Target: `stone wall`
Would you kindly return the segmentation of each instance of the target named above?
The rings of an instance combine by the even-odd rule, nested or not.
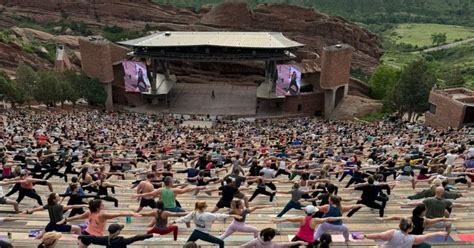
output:
[[[302,94],[294,96],[287,96],[285,100],[284,111],[287,113],[300,113],[310,115],[315,115],[317,112],[320,113],[324,110],[324,92],[315,92],[314,93]],[[300,111],[297,110],[300,106]]]
[[[446,128],[450,127],[455,128],[461,128],[463,123],[464,118],[465,108],[463,104],[452,99],[447,95],[440,92],[431,91],[429,99],[430,103],[436,106],[436,113],[434,114],[428,111],[425,115],[425,123],[426,125],[438,128]]]

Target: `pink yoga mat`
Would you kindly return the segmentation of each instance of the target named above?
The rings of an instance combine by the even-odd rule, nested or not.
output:
[[[459,239],[463,241],[474,241],[474,234],[458,234]]]

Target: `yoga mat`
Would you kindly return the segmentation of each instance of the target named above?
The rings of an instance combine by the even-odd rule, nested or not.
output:
[[[468,234],[458,234],[459,239],[463,241],[474,241],[474,234],[472,233]]]
[[[450,236],[447,237],[449,238],[445,241],[445,237],[443,236],[436,236],[426,240],[425,242],[430,243],[443,242],[454,242],[454,239]]]
[[[296,223],[278,223],[277,226],[278,224],[279,228],[299,228],[300,225]]]
[[[243,242],[247,242],[255,238],[252,236],[230,236],[226,238],[225,241],[232,241]]]

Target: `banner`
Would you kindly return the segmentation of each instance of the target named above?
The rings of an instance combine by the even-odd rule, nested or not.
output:
[[[124,70],[125,74],[124,78],[125,86],[125,92],[148,92],[150,89],[150,82],[147,76],[146,66],[143,62],[129,61],[123,61],[122,63]]]
[[[301,83],[301,70],[296,65],[290,64],[281,64],[277,66],[277,72],[276,91],[276,95],[279,96],[298,95],[300,91]]]

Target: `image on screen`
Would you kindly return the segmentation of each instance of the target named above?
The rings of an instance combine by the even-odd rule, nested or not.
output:
[[[125,74],[124,78],[125,86],[125,92],[150,92],[150,82],[147,76],[146,66],[143,62],[129,61],[123,61],[122,63],[124,70]]]
[[[300,91],[301,81],[301,70],[297,66],[290,64],[281,64],[277,66],[276,92],[274,93],[278,96],[298,95]]]

